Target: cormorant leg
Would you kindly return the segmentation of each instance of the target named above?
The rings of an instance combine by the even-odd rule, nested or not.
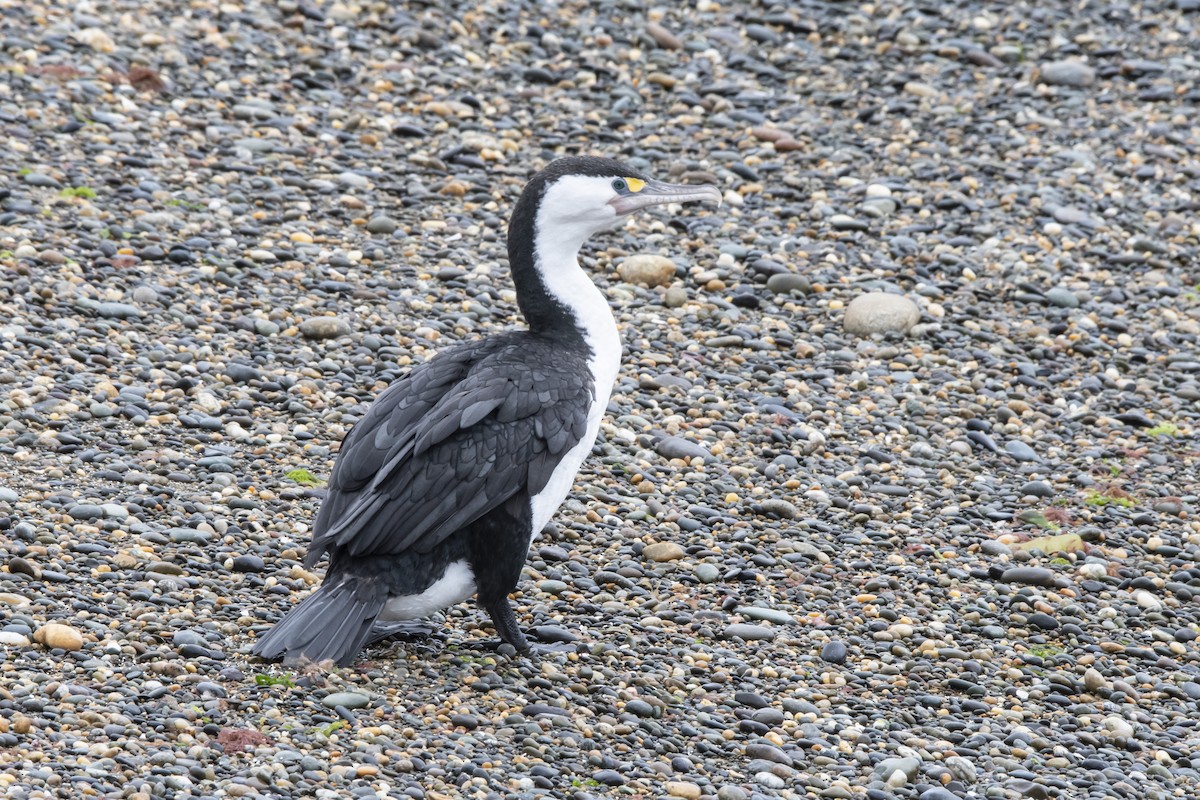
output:
[[[502,597],[495,601],[480,603],[489,615],[501,639],[511,645],[520,653],[527,653],[531,650],[525,636],[518,626],[514,613],[506,597]]]

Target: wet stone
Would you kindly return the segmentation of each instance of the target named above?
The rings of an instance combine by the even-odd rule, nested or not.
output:
[[[1004,571],[1001,577],[1001,582],[1053,587],[1056,583],[1056,577],[1054,572],[1046,568],[1034,567],[1013,567]]]

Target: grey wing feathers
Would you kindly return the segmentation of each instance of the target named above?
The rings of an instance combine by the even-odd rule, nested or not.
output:
[[[584,362],[530,369],[528,352],[518,347],[470,350],[470,346],[449,351],[446,365],[438,357],[384,392],[345,440],[318,518],[307,562],[311,564],[329,547],[351,556],[394,554],[410,549],[424,552],[524,489],[534,494],[544,487],[561,457],[583,437],[594,388]]]

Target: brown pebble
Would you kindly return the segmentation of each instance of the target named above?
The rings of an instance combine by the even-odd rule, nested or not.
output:
[[[669,90],[674,89],[678,81],[675,77],[665,73],[659,72],[652,72],[646,78],[647,82],[657,85]]]
[[[649,22],[646,27],[647,34],[652,38],[659,47],[670,50],[677,50],[683,48],[683,43],[677,36],[660,24],[655,22]]]
[[[776,142],[782,140],[792,138],[784,131],[777,128],[762,126],[751,128],[750,132],[754,137],[762,141]]]
[[[138,91],[149,92],[162,92],[166,90],[166,84],[160,75],[152,69],[138,65],[130,68],[126,76],[128,83]]]

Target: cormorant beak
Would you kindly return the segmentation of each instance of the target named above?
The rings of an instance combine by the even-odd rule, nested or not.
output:
[[[717,186],[709,184],[672,184],[648,179],[639,192],[620,195],[609,201],[618,216],[625,216],[639,210],[654,206],[675,203],[683,203],[707,200],[712,200],[720,204],[723,198],[722,194]]]

